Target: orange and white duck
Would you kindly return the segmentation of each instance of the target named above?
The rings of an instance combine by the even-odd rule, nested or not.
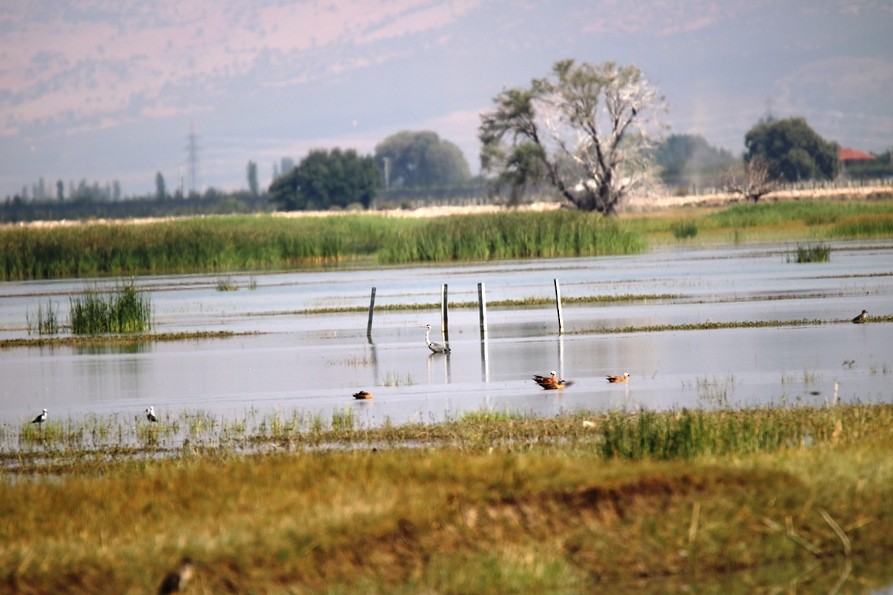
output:
[[[372,398],[373,397],[372,393],[365,391],[361,390],[356,393],[353,394],[353,397],[358,400],[367,400]]]
[[[627,371],[622,375],[608,375],[606,378],[609,383],[627,383],[630,375]]]
[[[533,376],[533,380],[541,387],[545,390],[561,390],[574,384],[574,381],[562,379],[559,379],[556,372],[552,371],[549,376],[535,375]]]

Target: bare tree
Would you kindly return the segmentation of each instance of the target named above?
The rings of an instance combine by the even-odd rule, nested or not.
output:
[[[745,163],[742,169],[728,172],[725,177],[724,184],[726,191],[732,194],[738,195],[751,202],[757,202],[764,196],[777,189],[779,184],[778,179],[771,176],[769,162],[760,156],[755,156]]]
[[[515,197],[525,189],[544,183],[554,187],[567,203],[582,210],[613,214],[624,198],[643,181],[648,167],[648,150],[653,146],[651,132],[662,126],[657,115],[665,111],[664,99],[636,66],[619,66],[611,61],[596,65],[564,60],[554,63],[552,73],[546,78],[533,80],[530,87],[505,90],[494,98],[495,109],[482,115],[479,137],[483,145],[481,157],[483,171],[497,174],[495,182],[500,187],[508,186]]]

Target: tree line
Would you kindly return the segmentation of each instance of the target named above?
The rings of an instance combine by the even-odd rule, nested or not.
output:
[[[289,157],[274,165],[274,178],[268,189],[259,187],[256,163],[250,160],[246,168],[247,191],[224,194],[210,188],[203,196],[183,196],[180,190],[171,195],[160,171],[156,176],[156,193],[144,201],[162,203],[173,197],[181,206],[188,197],[192,209],[202,210],[195,199],[213,201],[213,208],[298,210],[372,208],[379,195],[420,194],[467,189],[477,193],[483,187],[491,197],[515,205],[531,194],[548,195],[576,209],[613,214],[627,197],[657,180],[668,187],[720,186],[756,201],[779,183],[835,179],[843,173],[851,177],[893,175],[889,152],[872,161],[849,164],[844,172],[838,156],[839,145],[818,135],[802,117],[760,119],[744,136],[745,152],[739,156],[710,146],[702,136],[682,134],[664,135],[665,98],[638,67],[610,62],[594,64],[567,59],[557,61],[546,76],[532,80],[530,85],[503,90],[494,97],[492,109],[482,114],[479,130],[482,175],[474,178],[460,148],[430,131],[402,131],[381,141],[371,155],[362,155],[353,149],[313,149],[296,164]],[[120,185],[70,184],[67,198],[61,180],[56,185],[56,203],[120,201]],[[38,203],[53,202],[42,178],[31,193]],[[29,202],[26,188],[21,196],[7,197],[4,212]]]

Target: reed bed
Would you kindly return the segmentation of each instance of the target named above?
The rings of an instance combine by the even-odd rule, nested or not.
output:
[[[400,221],[379,217],[345,215],[336,217],[288,218],[268,216],[243,216],[190,218],[138,224],[91,224],[45,227],[29,226],[0,228],[0,272],[3,280],[14,280],[172,273],[207,272],[275,268],[338,261],[354,257],[369,256]]]
[[[738,589],[761,592],[798,590],[824,592],[880,588],[892,579],[886,561],[893,550],[893,507],[892,406],[858,404],[823,408],[783,408],[740,411],[580,414],[541,419],[504,412],[481,411],[443,424],[388,427],[373,431],[331,420],[319,446],[298,450],[280,448],[253,455],[237,455],[230,447],[210,450],[185,446],[167,456],[80,455],[37,448],[34,455],[67,464],[30,479],[28,468],[3,472],[0,490],[5,522],[0,527],[0,573],[4,590],[16,592],[152,592],[177,561],[187,555],[196,561],[196,576],[189,592],[404,592],[472,593],[517,592],[667,592]],[[214,423],[216,433],[251,431]],[[98,420],[98,431],[113,434],[116,426]]]
[[[453,216],[421,221],[406,227],[386,242],[378,252],[379,262],[387,264],[422,262],[440,262],[462,260],[481,260],[629,254],[643,251],[646,246],[643,238],[625,229],[621,224],[597,214],[568,211],[556,211],[549,213],[513,212],[494,214]]]
[[[808,200],[740,204],[720,209],[685,209],[684,217],[666,213],[626,215],[618,219],[578,211],[558,210],[538,213],[507,210],[496,214],[457,215],[426,219],[395,218],[369,213],[322,217],[234,216],[199,217],[134,224],[89,223],[77,225],[0,227],[0,281],[57,278],[281,269],[351,261],[403,264],[426,262],[629,254],[644,251],[649,243],[677,240],[711,242],[732,233],[735,241],[784,238],[857,238],[893,236],[893,201],[886,199],[854,201]]]
[[[87,289],[83,296],[70,298],[70,321],[71,329],[74,334],[136,333],[145,332],[151,328],[152,314],[151,302],[147,295],[137,289],[132,281],[120,284],[113,290],[103,290],[97,287]]]

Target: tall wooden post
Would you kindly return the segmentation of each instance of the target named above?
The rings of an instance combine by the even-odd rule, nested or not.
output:
[[[449,342],[448,317],[448,285],[443,283],[442,288],[441,324],[443,338],[445,342]]]
[[[556,278],[554,281],[555,294],[556,306],[558,318],[558,324],[559,334],[563,334],[563,319],[560,286],[558,279]]]
[[[480,319],[480,329],[481,339],[486,338],[487,332],[487,324],[485,290],[484,282],[478,283],[478,284],[479,311]]]
[[[370,304],[369,309],[367,329],[367,339],[371,340],[374,306],[375,300],[376,288],[372,286],[371,293]]]

